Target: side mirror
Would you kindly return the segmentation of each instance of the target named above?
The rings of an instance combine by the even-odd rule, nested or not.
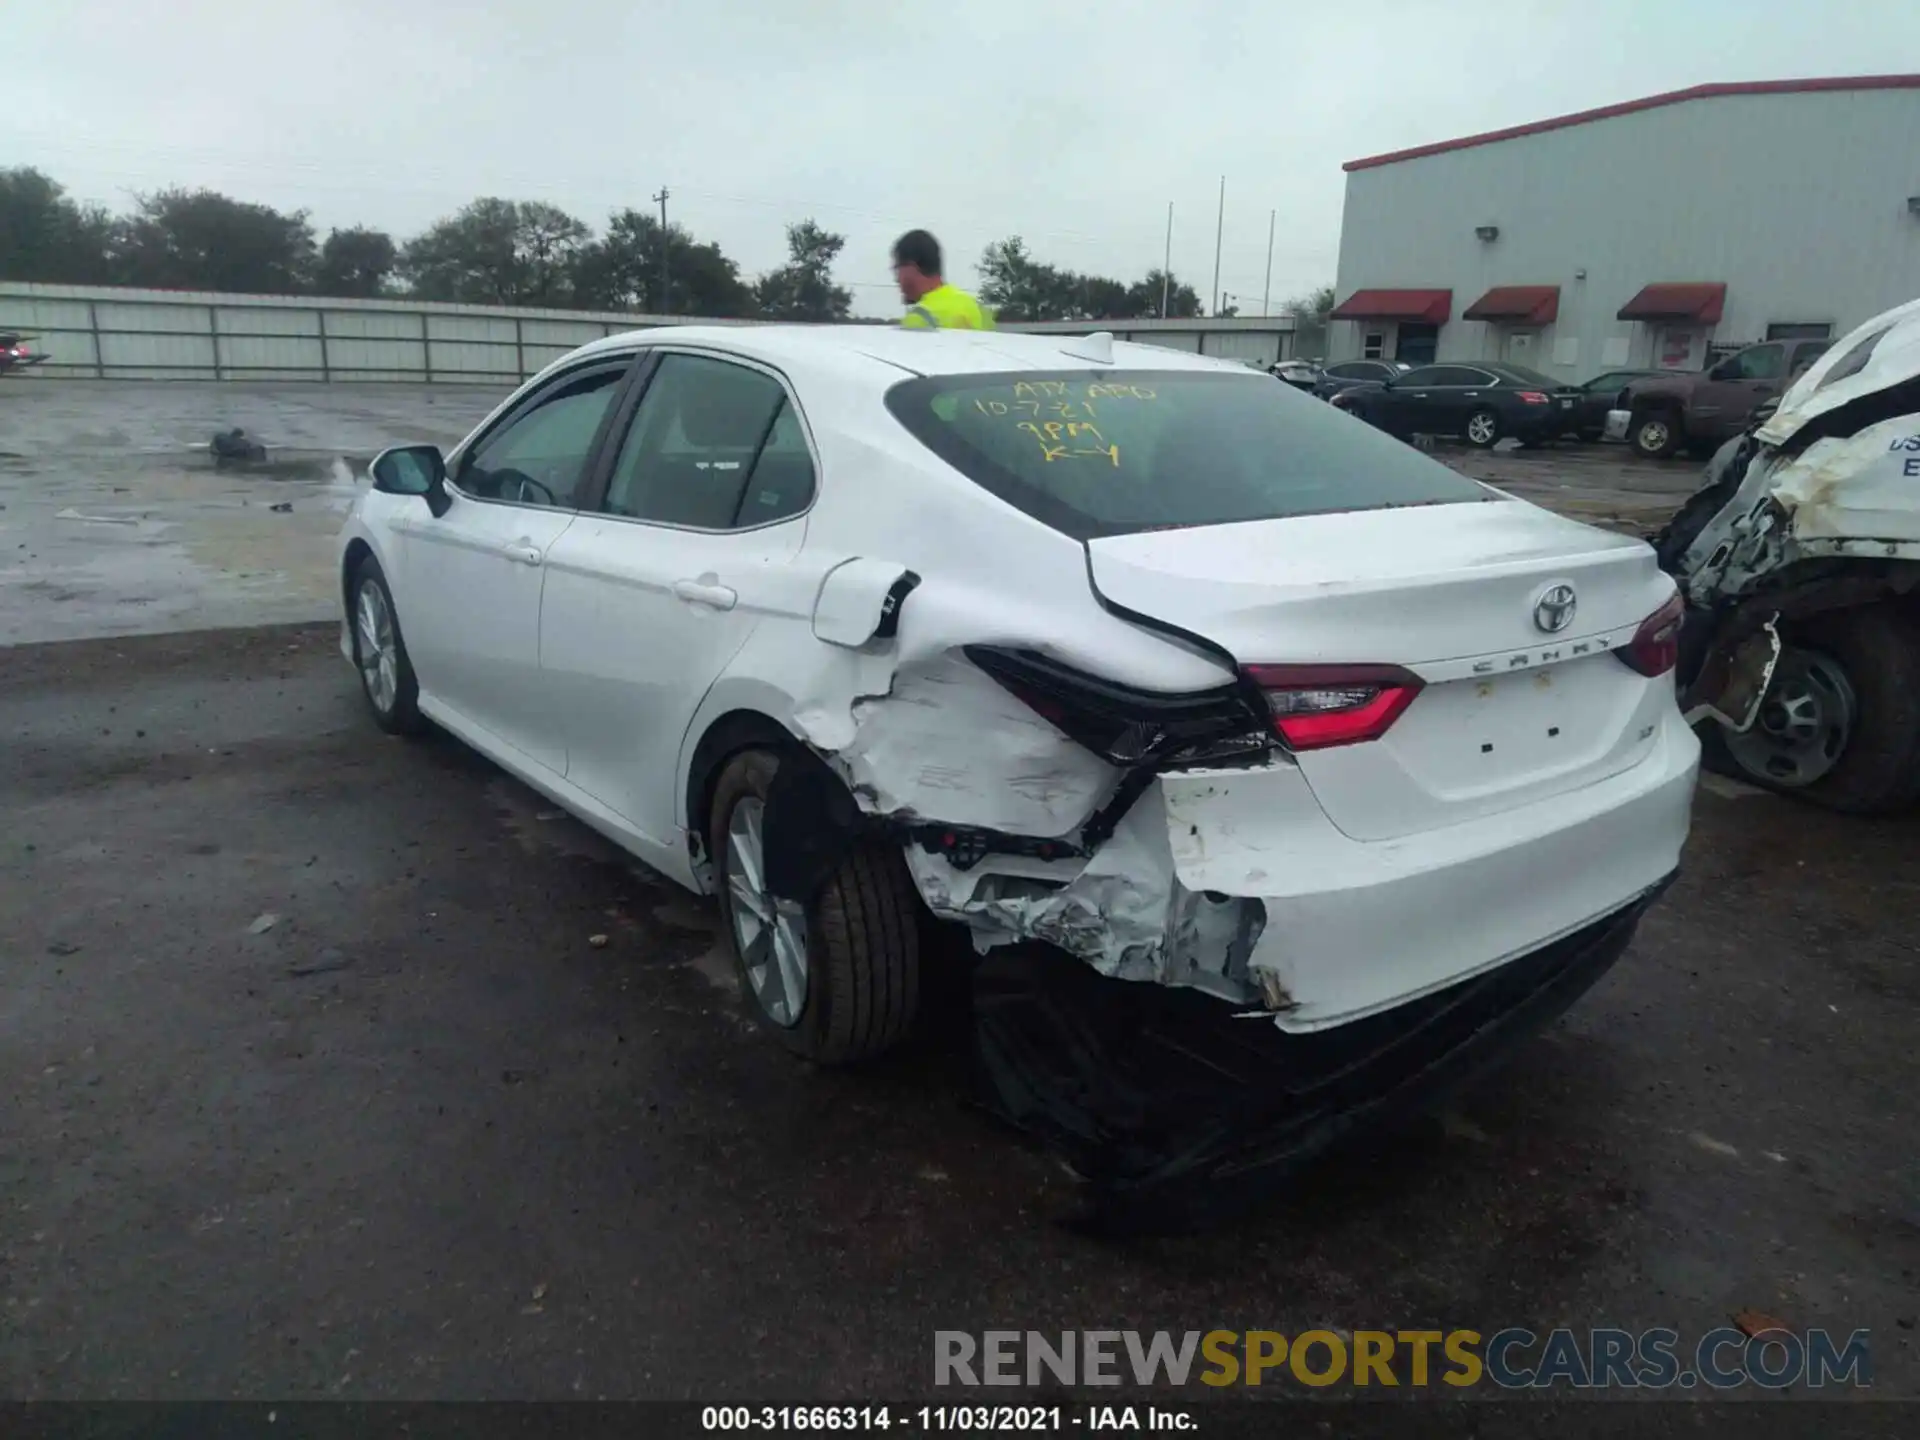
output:
[[[1729,360],[1714,366],[1708,373],[1707,379],[1717,381],[1722,381],[1736,378],[1734,363]]]
[[[443,516],[452,506],[446,487],[446,467],[444,457],[437,446],[429,445],[390,447],[376,456],[370,468],[375,489],[384,493],[423,497],[436,517]]]

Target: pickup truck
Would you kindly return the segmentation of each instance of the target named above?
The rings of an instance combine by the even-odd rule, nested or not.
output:
[[[1665,458],[1684,448],[1691,455],[1703,458],[1748,427],[1756,407],[1780,396],[1784,389],[1832,345],[1828,339],[1776,340],[1749,346],[1719,361],[1705,372],[1688,373],[1674,372],[1630,381],[1606,418],[1606,437],[1629,442],[1637,453],[1650,458]]]

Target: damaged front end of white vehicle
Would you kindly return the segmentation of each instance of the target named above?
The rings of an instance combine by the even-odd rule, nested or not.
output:
[[[1914,797],[1920,758],[1902,738],[1879,733],[1890,727],[1912,729],[1891,689],[1907,685],[1901,662],[1918,644],[1913,596],[1920,587],[1920,301],[1879,316],[1835,344],[1754,428],[1724,445],[1708,465],[1704,484],[1654,541],[1662,566],[1675,577],[1688,606],[1679,679],[1689,720],[1713,722],[1738,770],[1755,780],[1848,811],[1897,808]]]

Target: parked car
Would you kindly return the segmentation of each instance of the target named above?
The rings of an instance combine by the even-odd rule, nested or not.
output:
[[[1705,724],[1716,765],[1763,786],[1836,810],[1873,813],[1905,809],[1920,798],[1920,447],[1920,300],[1878,316],[1826,349],[1749,430],[1722,445],[1707,468],[1705,482],[1655,540],[1661,563],[1677,578],[1688,606],[1680,667],[1690,713]]]
[[[1502,362],[1442,363],[1411,370],[1376,386],[1355,386],[1333,397],[1335,405],[1402,440],[1418,434],[1464,438],[1474,446],[1486,448],[1509,436],[1528,444],[1552,440],[1571,429],[1580,392],[1526,368]]]
[[[376,724],[394,733],[441,725],[680,885],[715,895],[746,1003],[765,1030],[813,1061],[851,1061],[902,1041],[921,998],[922,918],[958,922],[981,949],[1041,941],[1120,984],[1175,986],[1219,1015],[1264,1014],[1307,1072],[1330,1064],[1338,1087],[1312,1089],[1314,1135],[1371,1109],[1375,1084],[1417,1099],[1442,1075],[1544,1022],[1609,966],[1674,868],[1688,828],[1699,748],[1673,701],[1677,594],[1648,547],[1498,493],[1245,367],[1094,337],[769,326],[673,328],[610,336],[552,363],[447,455],[425,444],[383,451],[340,534],[341,639]]]
[[[24,370],[44,362],[48,356],[33,349],[29,342],[37,337],[9,331],[0,331],[0,375],[19,370]]]
[[[1269,371],[1273,376],[1298,389],[1311,391],[1319,383],[1322,371],[1313,362],[1301,360],[1287,360],[1275,363]]]
[[[1617,369],[1605,372],[1577,385],[1580,396],[1574,408],[1574,421],[1570,432],[1583,441],[1597,441],[1605,435],[1608,413],[1619,405],[1622,392],[1630,383],[1673,376],[1681,376],[1684,372],[1653,369]]]
[[[1630,382],[1607,417],[1606,437],[1627,440],[1639,455],[1663,459],[1682,449],[1700,459],[1747,428],[1758,405],[1776,397],[1832,346],[1826,339],[1768,341],[1742,349],[1703,372],[1669,372]]]
[[[1378,359],[1363,359],[1339,362],[1324,366],[1312,393],[1322,399],[1329,399],[1342,390],[1357,384],[1377,385],[1409,370],[1410,366],[1401,362]]]

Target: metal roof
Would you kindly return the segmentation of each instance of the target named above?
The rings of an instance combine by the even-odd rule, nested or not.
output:
[[[1441,142],[1380,154],[1344,163],[1343,170],[1351,172],[1462,149],[1470,148],[1695,100],[1734,96],[1920,88],[1920,74],[1886,75],[1707,84]]]

